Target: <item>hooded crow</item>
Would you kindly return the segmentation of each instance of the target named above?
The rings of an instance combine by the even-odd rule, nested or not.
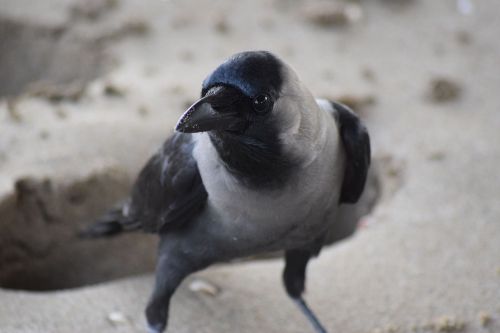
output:
[[[287,292],[309,320],[317,333],[327,332],[303,299],[307,262],[318,255],[328,234],[340,239],[350,234],[355,227],[347,228],[338,221],[339,206],[354,203],[359,199],[363,191],[370,162],[370,142],[368,133],[358,117],[344,105],[326,100],[316,100],[290,67],[274,55],[265,51],[240,52],[229,58],[204,80],[200,98],[180,117],[175,132],[147,163],[138,176],[128,201],[105,215],[95,224],[82,233],[88,237],[110,236],[125,231],[141,230],[158,234],[160,238],[154,290],[145,311],[150,333],[164,332],[167,324],[170,300],[176,289],[186,276],[216,263],[267,252],[283,250],[285,254],[284,284]]]

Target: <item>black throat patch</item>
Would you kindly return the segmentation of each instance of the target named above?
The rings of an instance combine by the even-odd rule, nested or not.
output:
[[[209,135],[211,140],[227,170],[234,175],[245,185],[251,188],[260,188],[273,189],[281,187],[287,182],[297,163],[294,159],[284,153],[282,145],[279,140],[277,133],[270,125],[264,126],[255,126],[259,129],[257,134],[250,129],[243,135],[235,135],[231,133],[224,132],[210,133]]]

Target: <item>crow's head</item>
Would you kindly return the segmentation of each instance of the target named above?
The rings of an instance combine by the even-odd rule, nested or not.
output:
[[[236,135],[246,133],[256,122],[261,123],[272,114],[275,102],[279,98],[284,78],[282,72],[283,66],[280,60],[268,52],[247,52],[236,54],[222,64],[204,80],[202,88],[201,98],[188,109],[178,122],[176,130],[183,132],[202,132],[206,131],[229,132]]]
[[[296,150],[296,141],[304,137],[309,138],[314,127],[314,110],[317,106],[313,97],[301,83],[292,69],[277,57],[266,51],[252,51],[239,53],[229,58],[204,80],[200,99],[196,102],[182,115],[176,127],[177,131],[189,133],[208,132],[223,159],[233,164],[245,161],[245,167],[255,167],[255,164],[240,156],[237,161],[230,162],[242,152],[260,161],[279,164],[291,162],[295,157],[287,153],[287,147]]]

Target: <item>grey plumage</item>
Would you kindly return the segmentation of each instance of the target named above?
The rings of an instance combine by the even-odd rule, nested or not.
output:
[[[370,160],[370,145],[367,131],[356,116],[345,106],[324,100],[315,100],[290,67],[269,52],[244,52],[231,57],[218,68],[203,82],[202,98],[187,110],[177,125],[177,131],[148,162],[137,179],[130,199],[122,208],[114,210],[85,232],[87,236],[111,235],[123,231],[140,229],[161,235],[155,288],[146,310],[146,314],[151,332],[162,332],[166,327],[170,298],[181,281],[188,275],[214,263],[276,250],[286,250],[285,288],[320,332],[326,332],[301,297],[304,287],[306,266],[309,259],[319,253],[327,234],[343,238],[352,232],[353,227],[335,223],[340,204],[356,202],[362,193]]]

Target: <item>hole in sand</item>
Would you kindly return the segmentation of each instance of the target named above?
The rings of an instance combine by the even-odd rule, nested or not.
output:
[[[128,192],[130,181],[123,171],[109,170],[71,184],[57,185],[47,180],[20,179],[16,183],[14,193],[0,202],[0,287],[13,289],[36,290],[40,291],[71,288],[106,281],[154,270],[156,237],[143,234],[131,234],[110,239],[82,240],[76,237],[77,232],[95,218],[122,198]]]

